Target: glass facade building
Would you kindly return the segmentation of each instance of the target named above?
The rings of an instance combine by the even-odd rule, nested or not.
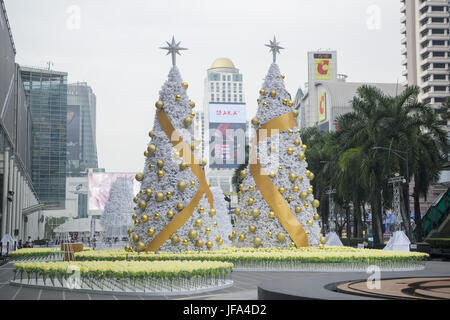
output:
[[[98,163],[96,141],[96,97],[91,88],[84,82],[81,82],[73,84],[69,84],[67,90],[68,111],[67,154],[67,176],[77,176],[84,172],[89,168],[98,168]]]
[[[58,203],[58,207],[64,208],[65,204],[66,188],[66,155],[67,111],[67,73],[50,70],[33,68],[21,67],[21,73],[22,79],[25,90],[26,100],[31,111],[32,123],[32,180],[41,202]]]

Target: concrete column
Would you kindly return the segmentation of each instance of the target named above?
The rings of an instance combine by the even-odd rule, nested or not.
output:
[[[15,230],[19,230],[19,232],[17,236],[17,240],[21,239],[20,238],[20,230],[19,226],[20,217],[22,210],[22,200],[23,188],[23,184],[24,178],[21,172],[19,172],[18,179],[18,184],[17,191],[18,189],[17,200],[17,210],[14,222],[14,228]]]
[[[6,148],[3,155],[3,185],[2,204],[2,208],[1,229],[1,237],[6,234],[7,210],[7,199],[9,168],[9,148]]]
[[[8,187],[8,191],[13,191],[14,171],[14,159],[12,156],[9,162],[9,172]],[[8,211],[7,218],[7,233],[12,234],[11,230],[12,228],[12,221],[13,207],[11,202],[8,202],[8,208],[7,213]]]
[[[18,202],[19,197],[19,193],[20,191],[19,186],[20,172],[16,164],[14,167],[14,173],[13,188],[14,192],[13,201],[12,222],[12,230],[11,234],[14,238],[15,237],[14,232],[15,234],[16,220],[18,215],[19,201]]]

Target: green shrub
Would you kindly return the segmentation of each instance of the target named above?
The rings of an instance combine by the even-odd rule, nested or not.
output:
[[[450,249],[450,238],[429,238],[424,241],[429,244],[430,244],[432,248],[446,249]]]

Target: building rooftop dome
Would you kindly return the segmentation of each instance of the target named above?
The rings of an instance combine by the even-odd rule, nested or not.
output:
[[[226,58],[217,58],[213,63],[211,67],[211,69],[216,68],[235,68],[234,64],[233,63],[230,59]]]

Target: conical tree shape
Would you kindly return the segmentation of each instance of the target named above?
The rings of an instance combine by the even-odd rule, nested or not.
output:
[[[240,206],[235,209],[235,228],[230,236],[235,247],[273,247],[284,248],[320,245],[321,237],[317,211],[318,201],[313,198],[310,180],[315,177],[307,169],[307,164],[304,154],[306,147],[302,144],[299,127],[295,119],[292,101],[284,86],[284,82],[277,64],[273,63],[270,67],[265,79],[258,101],[258,109],[256,117],[251,120],[256,130],[260,129],[257,147],[253,144],[251,148],[250,165],[240,174],[245,177],[240,187]],[[262,172],[255,169],[256,157],[263,171],[259,178],[256,172]],[[267,129],[280,128],[278,135]],[[267,132],[266,139],[263,130]]]
[[[153,130],[149,133],[151,140],[145,153],[146,159],[143,173],[137,174],[136,179],[141,182],[141,191],[134,199],[137,205],[134,216],[135,224],[133,230],[129,230],[130,240],[128,248],[138,251],[152,251],[177,252],[187,250],[211,250],[218,249],[223,242],[222,237],[218,232],[215,211],[210,205],[213,201],[204,174],[199,165],[186,160],[188,154],[194,151],[192,120],[193,114],[191,108],[196,105],[189,100],[186,91],[188,84],[182,81],[178,68],[174,65],[169,73],[167,80],[160,91],[160,99],[156,104],[157,108]],[[173,141],[178,139],[176,133],[182,136],[183,142],[175,145],[186,147],[180,150],[175,148]],[[175,133],[169,132],[171,127]]]
[[[104,210],[101,217],[101,222],[104,227],[104,237],[126,237],[128,228],[134,225],[129,213],[133,211],[133,203],[132,199],[133,195],[133,185],[130,179],[123,177],[119,177],[112,183],[108,198],[105,204]]]

